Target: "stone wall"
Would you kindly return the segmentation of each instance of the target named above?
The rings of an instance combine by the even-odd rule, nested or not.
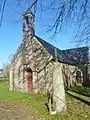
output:
[[[36,71],[37,79],[36,80],[38,81],[34,81],[33,85],[34,84],[35,86],[38,86],[33,89],[37,89],[35,90],[40,91],[45,90],[51,88],[48,86],[50,86],[52,78],[52,70],[53,66],[52,61],[52,57],[44,47],[40,44],[38,40],[34,37],[33,41],[32,42],[33,46],[32,44],[33,48],[33,55],[35,63],[34,66],[34,71]],[[35,84],[36,82],[36,85]]]
[[[23,72],[22,59],[21,53],[20,52],[12,63],[10,71],[10,87],[11,85],[10,89],[22,91],[23,87]]]
[[[22,44],[21,46],[23,47],[19,47],[19,49],[15,56],[14,57],[13,61],[12,62],[10,73],[10,89],[18,90],[20,91],[24,91],[28,92],[27,74],[27,73],[24,69],[28,67],[32,69],[33,75],[33,91],[36,91],[45,90],[49,88],[50,88],[51,84],[52,76],[52,72],[53,66],[52,57],[48,52],[40,43],[36,38],[31,36],[29,32],[26,32],[25,36],[24,37],[24,41],[23,39]]]
[[[81,85],[83,82],[83,78],[84,80],[83,76],[83,72],[81,68],[77,66],[65,64],[62,65],[62,70],[63,78],[65,86],[68,86],[69,87],[73,85],[74,84],[79,84],[77,83],[77,79],[76,75],[77,71],[80,71],[81,73]]]

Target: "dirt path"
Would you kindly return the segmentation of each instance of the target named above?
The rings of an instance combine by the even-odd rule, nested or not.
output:
[[[28,112],[26,105],[21,102],[17,102],[3,101],[0,100],[0,120],[38,120],[35,115],[34,117],[30,112],[31,111]]]

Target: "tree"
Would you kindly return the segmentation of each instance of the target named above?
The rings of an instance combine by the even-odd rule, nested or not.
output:
[[[85,43],[89,41],[90,37],[90,21],[89,23],[90,17],[90,1],[88,0],[49,0],[48,2],[48,6],[47,3],[46,5],[44,0],[23,0],[23,3],[27,3],[29,7],[29,9],[33,9],[35,13],[38,8],[41,12],[43,15],[43,12],[49,12],[47,11],[51,12],[51,11],[53,12],[52,17],[53,23],[48,27],[48,31],[54,30],[54,35],[55,35],[62,29],[63,25],[67,24],[68,23],[73,22],[76,26],[77,24],[77,31],[76,38],[79,38],[75,40],[77,41],[75,42],[80,42],[80,45],[83,41]],[[0,0],[0,26],[1,26],[3,18],[5,8],[6,4],[7,1],[8,3],[8,0]],[[18,5],[19,7],[21,2],[22,4],[22,0],[16,0]]]
[[[3,63],[2,67],[3,71],[3,76],[5,80],[9,80],[9,73],[10,69],[10,65],[7,61],[7,63]]]

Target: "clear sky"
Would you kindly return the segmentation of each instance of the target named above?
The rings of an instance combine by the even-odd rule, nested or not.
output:
[[[27,5],[26,5],[22,3],[21,6],[22,7],[17,7],[15,0],[8,0],[7,5],[5,9],[3,21],[2,25],[0,29],[0,68],[2,67],[3,63],[7,63],[5,62],[9,61],[9,57],[13,54],[14,54],[16,50],[20,44],[23,38],[22,27],[21,14],[24,10]],[[44,13],[44,15],[43,13],[41,17],[40,15],[41,15],[38,10],[37,13],[35,21],[35,31],[36,35],[37,35],[50,43],[60,48],[61,49],[63,49],[75,47],[75,43],[74,45],[71,41],[73,40],[73,36],[75,35],[74,27],[71,26],[71,25],[67,27],[62,31],[53,39],[52,39],[51,35],[52,37],[52,32],[47,33],[46,30],[47,32],[47,26],[46,28],[47,23],[47,21],[49,25],[51,21],[49,19],[49,14]],[[51,17],[53,14],[54,13],[51,13]],[[47,4],[47,3],[48,2],[44,3]]]

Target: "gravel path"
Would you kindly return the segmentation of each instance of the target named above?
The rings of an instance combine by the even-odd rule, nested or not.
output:
[[[0,100],[0,120],[40,120],[35,117],[37,116],[33,116],[29,110],[28,112],[28,109],[25,104],[22,103],[22,102],[4,101]]]

